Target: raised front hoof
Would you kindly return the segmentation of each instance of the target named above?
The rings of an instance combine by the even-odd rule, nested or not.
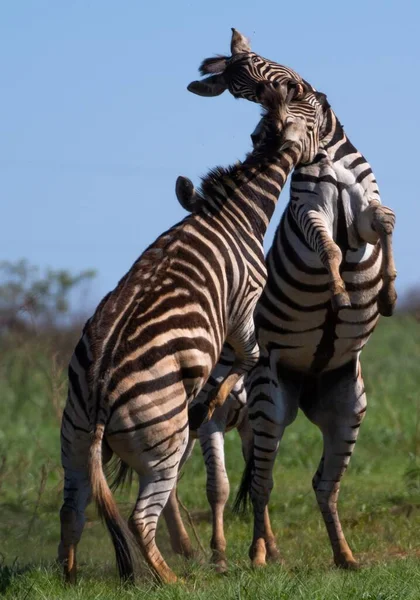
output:
[[[389,317],[393,315],[395,308],[397,299],[397,295],[394,287],[380,289],[378,297],[378,310],[380,314],[385,317]]]
[[[351,303],[349,295],[345,292],[340,292],[342,293],[333,294],[331,299],[332,307],[334,311],[334,312],[338,312],[339,310],[347,308],[351,308]]]
[[[198,430],[208,419],[208,408],[205,404],[197,403],[188,410],[189,428],[194,431]]]

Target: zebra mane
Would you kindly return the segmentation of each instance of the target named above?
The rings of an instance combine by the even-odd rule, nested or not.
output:
[[[216,74],[221,73],[226,69],[226,64],[230,57],[221,55],[217,55],[217,56],[209,58],[203,60],[199,68],[199,71],[202,76],[208,74]]]
[[[269,128],[263,141],[258,148],[248,153],[243,161],[239,161],[233,165],[226,167],[219,166],[212,169],[202,178],[201,189],[201,195],[204,201],[206,196],[210,196],[224,186],[225,180],[229,180],[239,186],[250,181],[258,175],[254,167],[263,167],[271,162],[275,151],[279,148],[280,134]]]

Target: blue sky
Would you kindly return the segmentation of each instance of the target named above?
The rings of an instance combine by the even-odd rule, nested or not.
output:
[[[213,166],[233,163],[250,149],[249,135],[258,120],[259,106],[225,95],[210,100],[187,93],[186,85],[198,76],[197,67],[203,58],[219,53],[229,53],[230,27],[235,27],[251,38],[253,51],[292,67],[326,95],[352,141],[370,162],[379,183],[383,203],[393,208],[398,216],[395,243],[399,292],[420,283],[420,200],[417,183],[417,152],[420,136],[418,111],[420,91],[419,37],[420,3],[413,1],[298,2],[227,0],[197,1],[94,0],[1,2],[0,13],[0,70],[2,74],[0,100],[0,258],[13,261],[27,257],[33,264],[76,271],[93,267],[99,272],[88,301],[92,305],[111,289],[149,243],[185,214],[174,197],[174,180],[181,173],[195,180]],[[289,192],[285,189],[265,241],[268,248]]]

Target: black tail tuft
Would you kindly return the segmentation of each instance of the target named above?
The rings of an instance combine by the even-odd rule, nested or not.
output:
[[[137,556],[138,552],[138,545],[125,520],[120,514],[114,497],[110,489],[103,469],[102,448],[105,426],[102,422],[95,426],[95,433],[91,444],[89,456],[89,463],[90,479],[92,490],[92,495],[96,502],[99,514],[106,524],[112,539],[116,555],[120,578],[125,581],[134,581],[134,560]]]
[[[250,495],[250,491],[251,485],[252,475],[254,468],[254,457],[252,452],[246,464],[242,477],[241,483],[234,502],[233,507],[233,512],[237,514],[244,514],[247,509],[248,499]]]
[[[116,559],[120,580],[123,582],[134,583],[134,557],[136,553],[136,543],[130,532],[130,537],[124,537],[121,533],[121,528],[115,522],[113,519],[109,519],[106,515],[100,515],[105,521],[114,546]]]

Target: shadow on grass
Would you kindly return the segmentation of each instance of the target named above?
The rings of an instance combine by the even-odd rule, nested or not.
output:
[[[7,590],[17,578],[26,574],[32,570],[37,569],[37,566],[32,564],[22,565],[18,565],[18,559],[16,558],[11,565],[4,564],[4,559],[0,565],[0,595],[5,594]],[[30,592],[30,589],[28,589],[28,596]]]

